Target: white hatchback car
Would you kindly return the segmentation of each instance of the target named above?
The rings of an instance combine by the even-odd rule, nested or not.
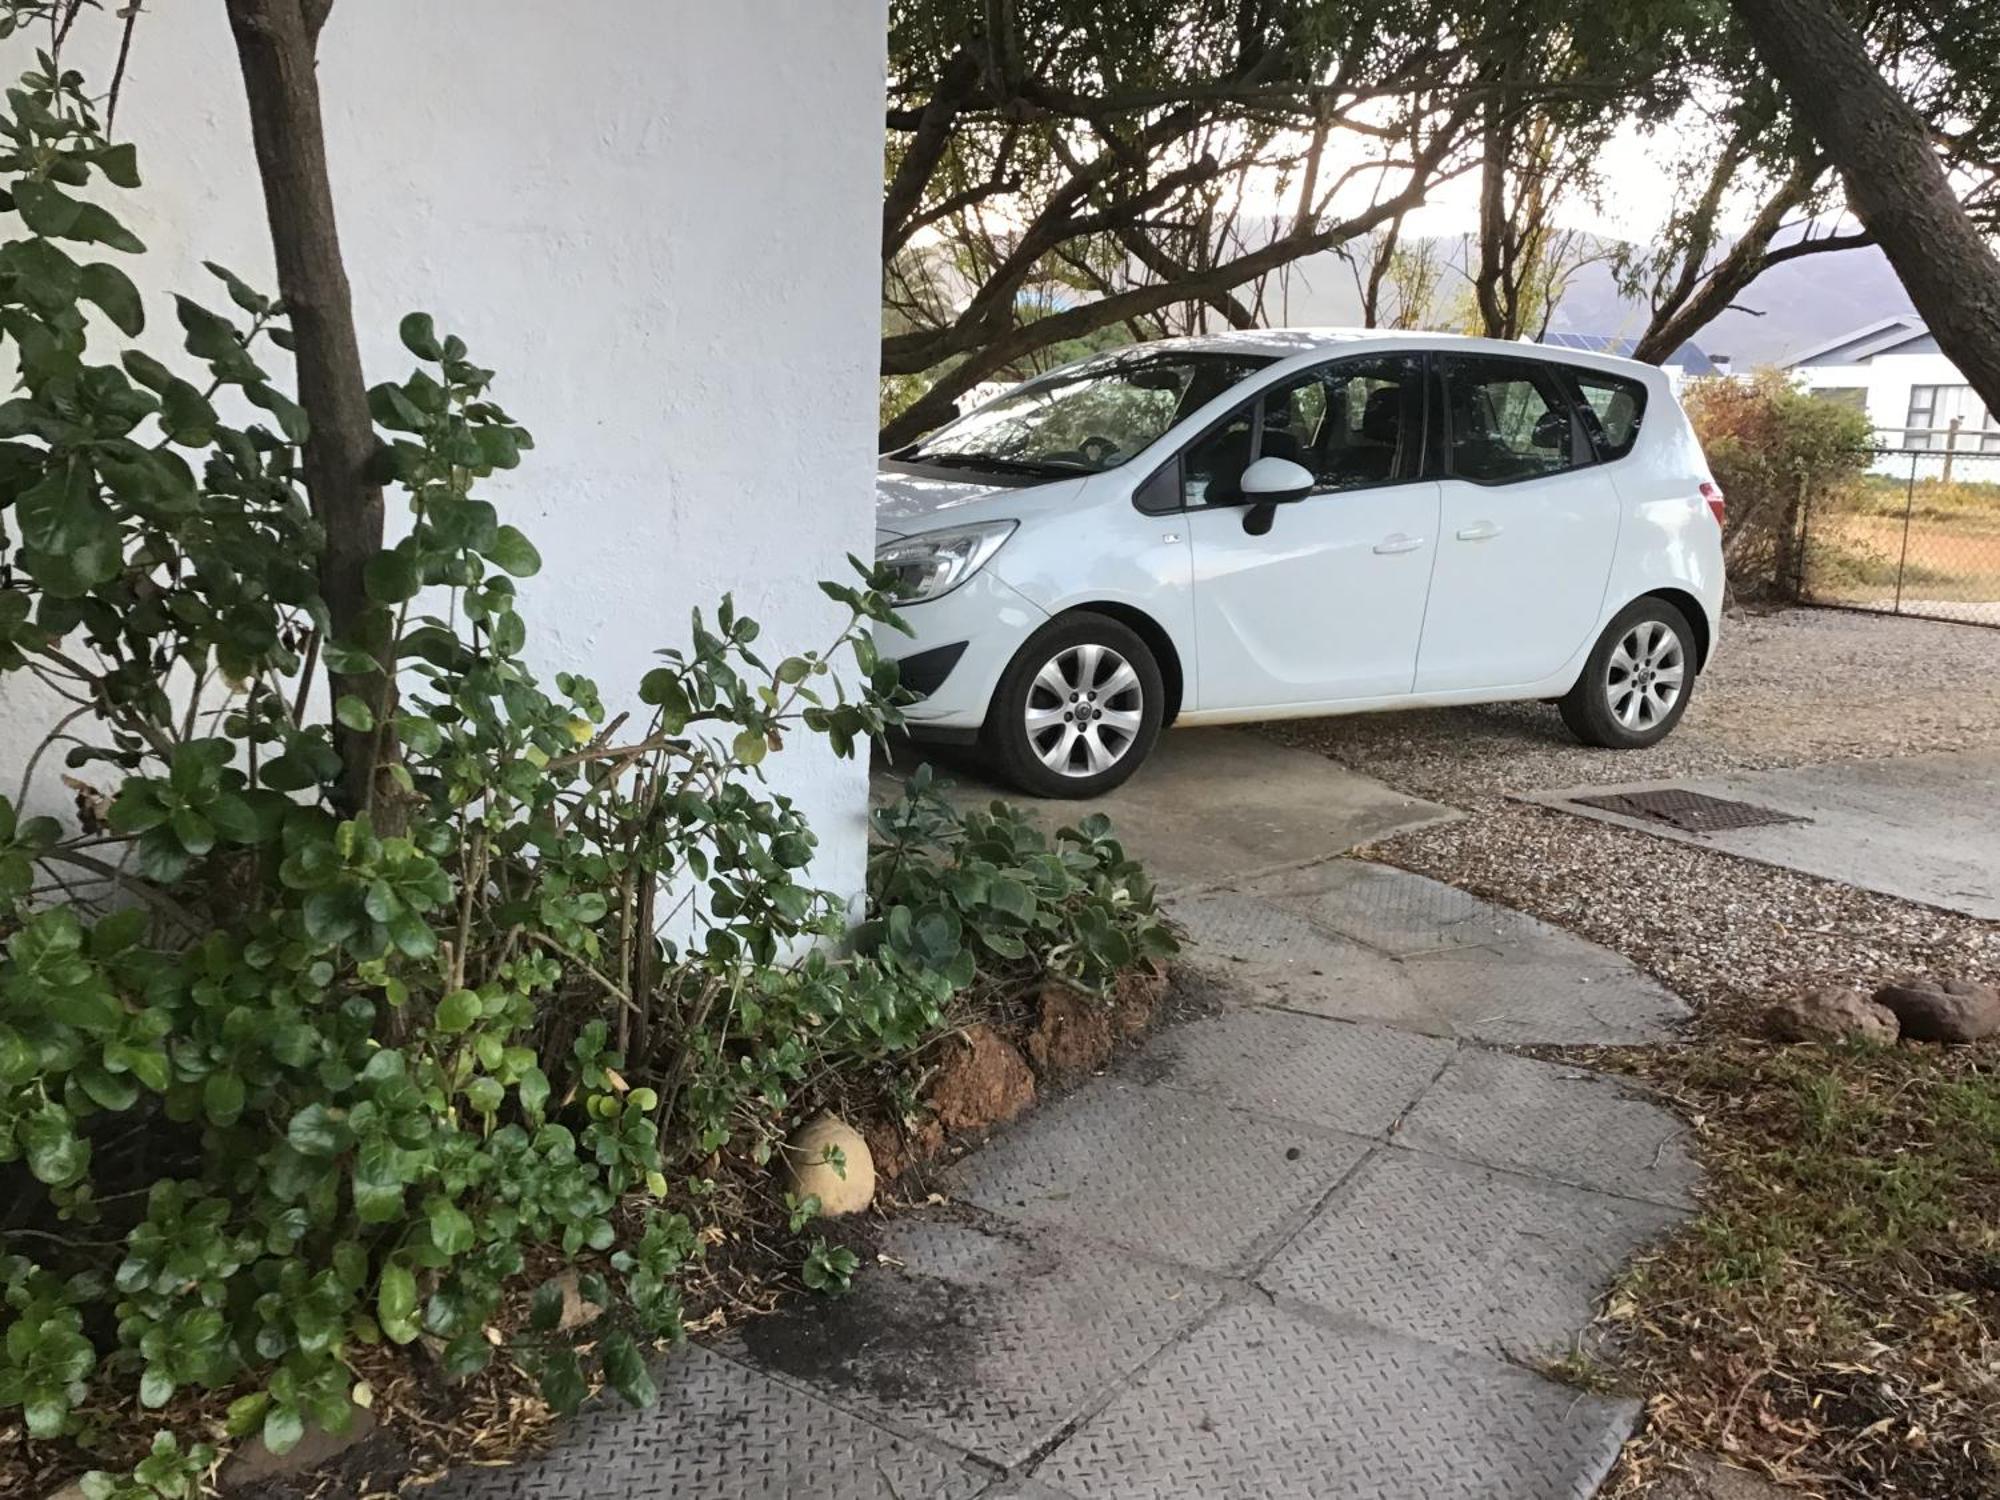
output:
[[[1008,780],[1032,794],[1086,798],[1120,783],[1142,763],[1163,727],[1510,700],[1560,699],[1563,720],[1587,744],[1647,746],[1674,727],[1715,647],[1723,592],[1722,502],[1694,433],[1660,370],[1630,361],[1526,344],[1384,331],[1285,330],[1160,341],[1092,358],[1025,383],[879,462],[877,559],[892,566],[914,641],[883,631],[880,646],[899,657],[915,736],[980,742]]]

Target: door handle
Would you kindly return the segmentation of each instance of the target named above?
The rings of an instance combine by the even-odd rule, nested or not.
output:
[[[1455,533],[1458,539],[1468,541],[1481,541],[1490,539],[1500,534],[1502,527],[1490,521],[1481,521],[1460,529]]]
[[[1396,533],[1375,544],[1373,550],[1376,554],[1389,555],[1411,552],[1425,546],[1425,539]]]

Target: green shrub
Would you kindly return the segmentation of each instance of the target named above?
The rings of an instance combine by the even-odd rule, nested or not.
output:
[[[138,254],[102,189],[137,185],[133,151],[104,140],[79,77],[44,55],[1,115],[0,330],[17,375],[0,426],[0,671],[72,701],[28,772],[60,762],[79,791],[80,830],[0,804],[0,1267],[8,1315],[0,1352],[0,1411],[19,1410],[32,1439],[73,1437],[128,1392],[154,1410],[187,1391],[235,1393],[226,1426],[284,1451],[312,1424],[339,1431],[352,1418],[354,1347],[430,1340],[453,1375],[486,1366],[505,1295],[538,1251],[584,1264],[583,1295],[612,1310],[593,1338],[602,1376],[634,1400],[650,1388],[638,1342],[675,1332],[680,1272],[697,1245],[671,1174],[724,1145],[761,1159],[810,1073],[907,1049],[937,1026],[952,982],[915,964],[831,955],[845,902],[804,882],[816,840],[792,802],[762,786],[758,764],[797,733],[823,734],[845,755],[896,718],[868,628],[897,622],[873,584],[823,585],[848,616],[823,650],[766,661],[728,600],[638,685],[644,723],[607,722],[597,686],[579,675],[536,680],[514,580],[539,569],[535,548],[476,492],[531,447],[461,343],[414,314],[401,329],[419,370],[371,392],[383,478],[409,499],[409,534],[367,564],[371,617],[357,639],[327,639],[315,564],[322,540],[297,478],[307,419],[260,363],[289,345],[282,307],[217,267],[234,312],[176,299],[189,363],[180,370],[119,343],[145,326],[133,282],[101,253]],[[558,1407],[580,1401],[588,1380],[545,1285],[515,1346]],[[313,658],[344,672],[388,668],[401,698],[309,710]],[[333,720],[380,747],[367,805],[341,805]],[[849,654],[864,680],[851,695],[831,672]]]
[[[1712,470],[1727,499],[1725,547],[1733,587],[1742,594],[1790,594],[1799,586],[1798,544],[1801,502],[1850,484],[1866,470],[1872,433],[1863,412],[1799,391],[1781,371],[1762,368],[1747,378],[1704,379],[1691,384],[1682,398]]]
[[[142,251],[106,204],[139,181],[133,150],[104,139],[80,77],[43,55],[0,113],[0,338],[16,375],[0,413],[0,679],[69,700],[0,816],[0,1419],[17,1410],[32,1440],[68,1440],[120,1466],[86,1479],[92,1496],[190,1495],[215,1451],[130,1430],[131,1400],[287,1450],[312,1426],[341,1431],[355,1409],[354,1351],[387,1341],[462,1377],[507,1350],[562,1410],[581,1402],[594,1374],[635,1402],[652,1394],[643,1345],[675,1333],[709,1157],[762,1164],[804,1101],[831,1078],[893,1083],[899,1059],[936,1035],[959,992],[996,974],[1053,975],[1101,988],[1125,965],[1172,950],[1145,879],[1095,817],[1049,841],[1006,808],[959,818],[921,776],[903,802],[876,814],[869,919],[850,943],[845,899],[808,884],[813,830],[759,767],[802,733],[846,755],[897,722],[895,680],[870,631],[901,626],[874,577],[820,586],[845,614],[823,649],[767,660],[727,599],[636,685],[642,722],[608,718],[596,683],[571,673],[537,680],[516,581],[539,570],[537,551],[477,491],[532,447],[462,343],[414,313],[400,327],[417,371],[371,391],[380,479],[408,500],[409,532],[366,563],[367,617],[347,638],[330,637],[316,568],[324,540],[298,478],[308,419],[262,367],[291,344],[282,306],[215,266],[233,312],[175,299],[188,361],[175,367],[129,347],[147,312],[129,277],[98,254]],[[387,673],[390,700],[312,706],[315,668]],[[560,1329],[564,1285],[548,1265],[573,1267],[580,1296],[604,1308],[585,1356]],[[334,724],[376,746],[362,805],[347,804]],[[77,827],[22,812],[56,764],[76,795]],[[854,1261],[831,1249],[809,1259],[808,1280],[837,1290]]]
[[[875,811],[869,867],[870,916],[856,934],[856,947],[894,973],[917,967],[943,973],[960,988],[984,973],[1003,985],[1025,977],[1053,976],[1086,990],[1101,990],[1133,963],[1169,957],[1178,947],[1158,909],[1151,880],[1125,853],[1103,814],[1092,814],[1049,839],[1021,810],[997,801],[984,811],[961,812],[941,794],[926,765],[914,772],[899,802]]]

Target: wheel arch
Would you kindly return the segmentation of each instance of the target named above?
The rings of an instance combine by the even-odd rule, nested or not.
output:
[[[1706,670],[1711,649],[1712,631],[1707,613],[1699,599],[1693,594],[1683,589],[1669,587],[1650,590],[1639,598],[1655,598],[1672,605],[1684,616],[1694,634],[1697,653],[1696,673]]]
[[[1182,706],[1185,687],[1184,671],[1180,655],[1167,631],[1150,615],[1135,606],[1117,601],[1099,600],[1069,605],[1050,618],[1061,619],[1079,613],[1099,614],[1116,620],[1137,634],[1152,653],[1159,668],[1165,693],[1161,725],[1163,729],[1173,724]]]

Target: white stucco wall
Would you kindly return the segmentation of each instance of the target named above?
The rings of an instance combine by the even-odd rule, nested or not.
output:
[[[545,569],[523,588],[537,669],[588,672],[615,712],[661,646],[685,644],[689,610],[732,590],[774,654],[824,644],[837,618],[814,581],[850,575],[844,557],[871,544],[885,0],[596,0],[568,7],[509,0],[339,0],[321,43],[320,73],[340,227],[370,381],[408,371],[394,328],[404,311],[425,309],[500,375],[494,395],[538,440],[521,469],[494,482],[488,495],[539,544]],[[139,274],[157,344],[178,338],[168,288],[226,303],[199,263],[210,258],[275,291],[241,85],[221,0],[186,0],[142,15],[116,124],[138,146],[145,187],[121,211],[151,249]],[[864,856],[865,770],[804,737],[767,763],[773,783],[797,797],[822,838],[821,884],[857,890]],[[64,59],[107,80],[117,22],[86,11]],[[42,720],[17,697],[0,716],[0,781],[11,784]],[[28,59],[14,42],[0,52],[10,80]]]
[[[1909,413],[1912,387],[1966,385],[1966,378],[1945,355],[1937,353],[1883,353],[1858,363],[1831,365],[1810,364],[1797,367],[1792,373],[1808,389],[1860,389],[1866,392],[1866,413],[1881,443],[1900,445]]]

